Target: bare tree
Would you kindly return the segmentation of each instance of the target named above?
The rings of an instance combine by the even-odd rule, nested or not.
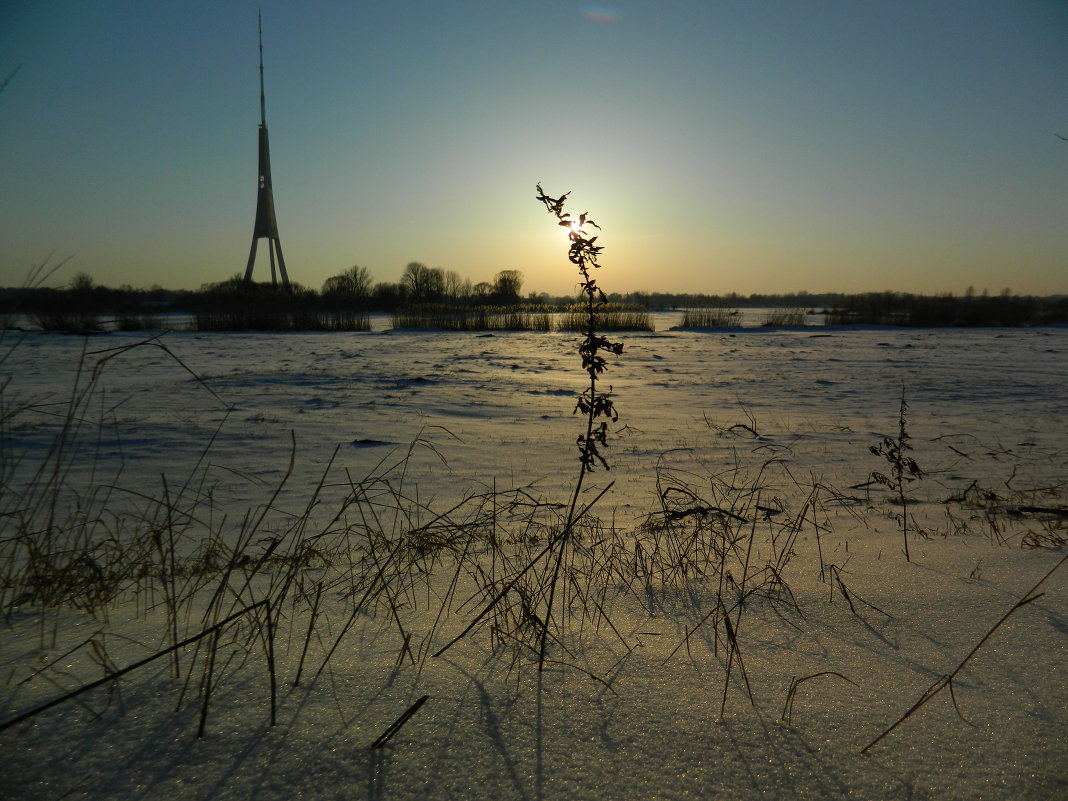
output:
[[[340,273],[327,279],[322,288],[322,295],[351,297],[357,299],[365,299],[370,296],[373,280],[369,270],[357,264]]]
[[[458,272],[450,270],[445,272],[443,278],[443,292],[445,296],[452,300],[460,300],[464,295],[464,279]]]
[[[521,271],[515,270],[502,270],[495,275],[492,293],[496,302],[502,304],[517,303],[520,299],[520,293],[523,283],[523,275]]]
[[[440,268],[430,268],[421,263],[411,262],[406,267],[402,276],[401,281],[408,291],[410,299],[416,302],[424,302],[440,299],[444,293],[445,285],[445,272]]]

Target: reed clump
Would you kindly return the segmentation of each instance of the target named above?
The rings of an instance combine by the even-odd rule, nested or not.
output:
[[[739,310],[723,306],[713,307],[691,308],[684,309],[680,328],[716,328],[738,326],[740,314]]]
[[[192,317],[194,330],[201,331],[370,331],[369,317],[366,312],[339,305],[332,296],[324,300],[316,293],[296,285],[287,288],[277,285],[247,282],[238,277],[204,288],[192,301]]]
[[[647,309],[619,304],[604,303],[599,310],[598,328],[603,331],[617,332],[622,331],[655,331],[655,326]],[[560,331],[583,331],[587,323],[587,309],[581,305],[572,305],[559,314],[555,328]]]
[[[805,308],[781,308],[772,310],[766,314],[761,325],[764,327],[793,327],[806,325],[807,315]]]
[[[440,304],[425,304],[405,308],[392,314],[392,327],[399,329],[437,329],[449,331],[553,331],[551,309],[543,305],[486,306],[471,307],[462,305]]]

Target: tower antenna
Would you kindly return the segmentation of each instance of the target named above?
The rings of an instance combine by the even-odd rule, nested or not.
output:
[[[259,62],[261,122],[259,126],[259,173],[256,216],[252,241],[244,278],[245,282],[251,282],[259,238],[264,238],[268,240],[267,244],[270,260],[272,284],[277,284],[276,263],[283,287],[288,290],[291,288],[281,248],[275,211],[271,175],[268,134],[265,112],[265,99],[263,69],[262,26],[262,14],[258,10],[259,36]]]
[[[260,93],[261,121],[262,126],[266,126],[265,109],[264,72],[263,65],[262,27],[262,12],[258,10],[259,48],[259,61]]]

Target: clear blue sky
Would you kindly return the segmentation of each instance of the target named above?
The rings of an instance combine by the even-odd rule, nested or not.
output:
[[[593,5],[553,1],[321,2],[38,0],[1,5],[0,80],[21,67],[0,94],[0,285],[15,285],[48,254],[74,257],[57,282],[83,270],[103,284],[194,288],[244,271],[256,204],[258,98],[257,8],[262,8],[268,122],[279,228],[290,277],[312,287],[352,264],[366,266],[377,280],[396,280],[410,260],[455,271],[478,282],[505,268],[524,271],[527,289],[567,294],[576,284],[561,232],[533,198],[536,181],[552,194],[572,190],[574,212],[588,211],[602,226],[604,289],[711,292],[846,291],[963,292],[968,286],[1030,294],[1068,293],[1068,141],[1068,63],[1068,4],[1061,0],[664,0]],[[268,277],[262,248],[256,278]]]

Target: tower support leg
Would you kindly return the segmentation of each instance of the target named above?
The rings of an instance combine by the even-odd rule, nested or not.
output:
[[[250,253],[245,272],[244,279],[245,282],[251,282],[257,249],[258,238],[254,236],[251,244]]]

